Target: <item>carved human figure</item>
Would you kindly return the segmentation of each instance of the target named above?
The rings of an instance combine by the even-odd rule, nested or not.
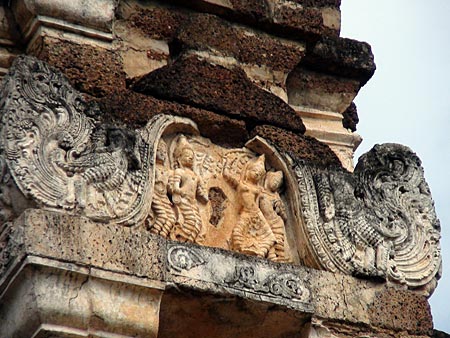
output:
[[[264,182],[264,189],[261,195],[259,204],[260,208],[272,231],[275,236],[276,240],[275,244],[269,249],[268,258],[275,261],[286,261],[285,248],[285,223],[287,219],[286,210],[284,204],[279,195],[279,190],[283,183],[283,174],[280,170],[275,172],[267,172]]]
[[[264,155],[251,160],[246,164],[239,180],[232,176],[224,175],[237,192],[239,209],[238,221],[232,232],[231,245],[232,249],[246,254],[266,257],[270,248],[277,240],[260,208],[259,202],[263,189],[261,182],[265,174],[265,158]]]
[[[194,150],[183,134],[178,141],[174,152],[175,164],[176,168],[173,175],[170,179],[169,184],[169,191],[172,196],[172,200],[178,211],[178,223],[171,233],[171,238],[185,242],[197,242],[201,241],[200,235],[202,228],[202,221],[199,210],[198,201],[204,203],[208,203],[208,193],[200,176],[194,172]]]
[[[150,230],[151,232],[162,236],[167,237],[174,226],[176,221],[176,217],[172,208],[172,204],[168,197],[168,180],[170,175],[168,167],[166,164],[167,157],[167,145],[165,141],[161,139],[159,142],[156,155],[155,182],[154,187],[154,191],[151,208],[153,212],[154,216],[153,224],[149,224]]]

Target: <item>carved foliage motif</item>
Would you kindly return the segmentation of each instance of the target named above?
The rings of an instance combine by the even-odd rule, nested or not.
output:
[[[4,81],[0,105],[3,123],[0,135],[2,156],[22,194],[42,207],[83,215],[95,220],[108,221],[131,225],[146,221],[148,228],[154,233],[180,241],[206,244],[264,257],[280,260],[285,258],[284,227],[286,219],[278,216],[285,208],[277,190],[281,187],[283,174],[268,179],[279,183],[266,183],[266,160],[247,149],[228,150],[212,144],[209,140],[193,135],[198,133],[192,121],[170,116],[156,116],[142,129],[136,131],[107,124],[102,121],[102,113],[95,104],[88,104],[80,93],[73,89],[65,77],[41,61],[28,57],[18,57]],[[211,189],[222,192],[220,203],[210,203],[209,198]],[[221,207],[221,211],[215,213],[215,225],[210,224],[212,206]],[[1,210],[8,212],[7,204]]]
[[[252,299],[268,301],[296,308],[300,308],[306,311],[312,311],[311,300],[311,295],[303,278],[293,272],[285,270],[283,266],[268,264],[261,260],[255,260],[251,263],[239,257],[225,254],[219,251],[197,247],[192,245],[169,243],[167,256],[168,272],[175,276],[182,276],[182,284],[186,278],[214,284],[222,290],[226,290],[232,294]]]
[[[151,232],[176,240],[222,248],[279,261],[294,261],[316,268],[356,275],[372,276],[404,283],[411,287],[433,288],[440,269],[439,225],[420,161],[407,147],[391,144],[378,146],[362,157],[353,174],[337,169],[319,169],[280,153],[265,141],[257,137],[247,143],[247,149],[225,149],[200,136],[193,121],[172,116],[156,115],[143,129],[131,130],[102,122],[102,113],[95,104],[88,104],[80,93],[72,88],[65,77],[41,61],[28,57],[18,57],[4,80],[0,102],[1,119],[0,134],[0,220],[4,223],[19,215],[26,207],[34,206],[83,215],[92,219],[130,225],[145,223]],[[173,251],[172,260],[182,269],[188,269],[202,260],[187,261],[182,251]],[[276,289],[292,291],[295,298],[295,282],[283,282],[274,278]],[[258,288],[270,288],[270,282],[264,281]]]
[[[11,199],[12,197],[10,193],[8,185],[11,179],[6,163],[4,159],[0,157],[0,224],[4,224],[12,219],[14,212],[12,208],[12,203]]]
[[[235,272],[226,279],[225,283],[232,287],[253,292],[265,294],[276,297],[280,297],[305,302],[309,301],[309,291],[302,284],[302,282],[298,276],[288,272],[275,273],[270,275],[263,280],[260,280],[253,266],[247,265],[239,265],[235,267]]]
[[[423,285],[432,280],[440,268],[441,262],[439,239],[440,239],[440,224],[435,213],[434,205],[429,188],[425,180],[421,161],[409,148],[396,144],[387,144],[380,146],[375,146],[372,150],[361,157],[354,174],[358,177],[358,193],[366,208],[372,210],[375,216],[376,231],[382,234],[393,252],[393,262],[388,271],[390,277],[414,287]]]
[[[184,246],[176,245],[170,247],[168,251],[168,262],[171,268],[175,269],[176,271],[180,271],[184,270],[188,271],[196,267],[205,263],[204,259],[198,254],[194,251]]]
[[[304,232],[308,234],[309,239],[301,256],[312,266],[332,271],[340,271],[350,274],[379,277],[406,284],[411,287],[423,287],[432,281],[438,274],[440,266],[439,223],[436,217],[431,196],[423,175],[423,170],[416,155],[406,147],[395,144],[387,144],[376,147],[361,158],[353,174],[336,170],[317,170],[299,163],[293,168],[300,188]],[[308,256],[318,257],[315,262],[308,260]],[[429,289],[435,287],[431,282]]]
[[[95,220],[110,221],[126,224],[133,224],[143,221],[149,211],[154,179],[154,155],[153,146],[167,127],[172,124],[191,126],[192,123],[167,117],[156,117],[143,129],[134,131],[102,123],[99,108],[94,104],[88,104],[83,98],[81,94],[72,88],[64,76],[46,64],[34,58],[23,56],[17,58],[4,80],[0,105],[2,116],[2,127],[0,137],[1,151],[17,186],[25,196],[44,207],[85,215]]]
[[[140,154],[145,155],[145,147],[139,145],[135,134],[129,131],[99,125],[95,117],[98,110],[96,106],[86,104],[80,93],[74,90],[63,76],[38,60],[27,57],[19,57],[4,81],[1,101],[2,119],[1,147],[16,183],[24,194],[36,200],[39,204],[54,208],[60,208],[71,211],[78,210],[94,218],[111,219],[123,217],[137,200],[136,187],[145,183],[146,177],[136,170],[140,165]]]

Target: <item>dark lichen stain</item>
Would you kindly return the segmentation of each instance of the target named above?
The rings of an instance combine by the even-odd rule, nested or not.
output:
[[[220,222],[223,217],[224,210],[226,209],[227,203],[227,198],[224,192],[218,187],[212,187],[209,191],[208,197],[212,208],[212,213],[209,222],[213,225],[217,227],[220,223]]]
[[[329,146],[311,137],[297,134],[273,126],[265,125],[255,127],[249,136],[261,136],[276,146],[279,150],[288,154],[292,157],[294,161],[302,161],[311,163],[318,167],[335,167],[342,168],[341,162],[329,147]]]
[[[194,56],[185,56],[180,58],[173,63],[157,70],[143,77],[131,86],[134,91],[167,100],[175,101],[187,105],[225,115],[252,123],[264,123],[273,125],[300,133],[304,133],[305,129],[301,119],[291,107],[278,97],[258,87],[247,77],[243,70],[237,67],[231,69],[209,63]]]

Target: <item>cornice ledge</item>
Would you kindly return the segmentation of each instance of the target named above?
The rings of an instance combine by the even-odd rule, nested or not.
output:
[[[15,19],[19,26],[24,42],[28,43],[39,33],[39,29],[43,27],[57,29],[65,32],[69,32],[103,41],[112,41],[113,37],[112,31],[115,9],[118,1],[113,0],[98,0],[87,5],[85,0],[73,0],[69,1],[59,0],[17,0],[12,3],[11,6]]]

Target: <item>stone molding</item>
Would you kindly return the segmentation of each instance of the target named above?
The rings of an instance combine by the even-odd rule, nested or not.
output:
[[[112,0],[97,0],[91,3],[87,6],[83,0],[76,0],[68,2],[60,0],[19,0],[13,2],[12,6],[16,20],[20,27],[23,38],[27,42],[34,39],[34,37],[41,27],[50,27],[84,36],[106,41],[111,41],[113,37],[112,30],[116,2]]]
[[[99,107],[84,100],[57,71],[37,59],[19,57],[3,83],[2,100],[3,125],[0,131],[2,155],[2,214],[5,222],[13,220],[28,206],[38,206],[42,209],[83,216],[96,222],[110,222],[121,225],[133,226],[145,223],[150,232],[183,242],[191,242],[235,251],[277,261],[287,261],[325,270],[386,280],[421,289],[427,294],[433,291],[440,272],[439,224],[420,161],[409,148],[394,144],[379,145],[362,157],[353,175],[339,168],[320,168],[281,151],[260,137],[250,140],[245,148],[229,149],[216,146],[210,140],[200,137],[196,125],[188,119],[162,115],[155,116],[143,129],[133,130],[103,123]]]
[[[1,294],[0,317],[1,337],[45,337],[49,336],[68,337],[84,337],[88,336],[103,337],[138,337],[157,337],[159,320],[158,316],[161,298],[165,285],[159,282],[85,266],[29,255],[18,267]],[[6,286],[3,279],[2,287]]]
[[[311,301],[310,291],[306,288],[300,274],[285,269],[281,266],[269,266],[261,262],[247,261],[239,257],[227,255],[225,252],[213,251],[177,244],[168,245],[168,265],[170,273],[176,276],[186,277],[194,281],[199,281],[206,285],[213,284],[228,293],[247,298],[286,306],[308,314],[313,312]],[[179,280],[175,276],[173,280]]]
[[[361,135],[343,128],[342,123],[343,117],[339,112],[325,111],[306,107],[292,106],[297,113],[301,116],[306,128],[305,135],[311,136],[328,145],[335,153],[341,162],[344,168],[350,171],[354,171],[353,154],[362,141]]]
[[[9,227],[7,250],[14,254],[7,260],[2,259],[0,286],[0,326],[5,337],[29,337],[38,330],[84,337],[88,334],[111,337],[118,333],[124,336],[159,336],[158,327],[163,321],[165,330],[171,333],[184,318],[175,316],[169,309],[180,307],[180,301],[189,312],[190,301],[201,302],[208,309],[236,303],[240,306],[258,307],[267,319],[277,320],[277,310],[289,321],[300,317],[305,324],[312,321],[318,331],[322,325],[317,322],[326,319],[325,325],[333,329],[340,325],[355,326],[372,330],[402,330],[404,338],[410,335],[426,335],[431,328],[431,315],[427,309],[425,297],[399,287],[289,264],[274,263],[260,258],[237,254],[229,251],[167,240],[147,232],[143,226],[129,228],[109,223],[101,225],[87,218],[47,211],[29,209]],[[294,320],[296,331],[303,328]],[[248,323],[238,321],[244,328]],[[315,331],[311,330],[311,338]]]

